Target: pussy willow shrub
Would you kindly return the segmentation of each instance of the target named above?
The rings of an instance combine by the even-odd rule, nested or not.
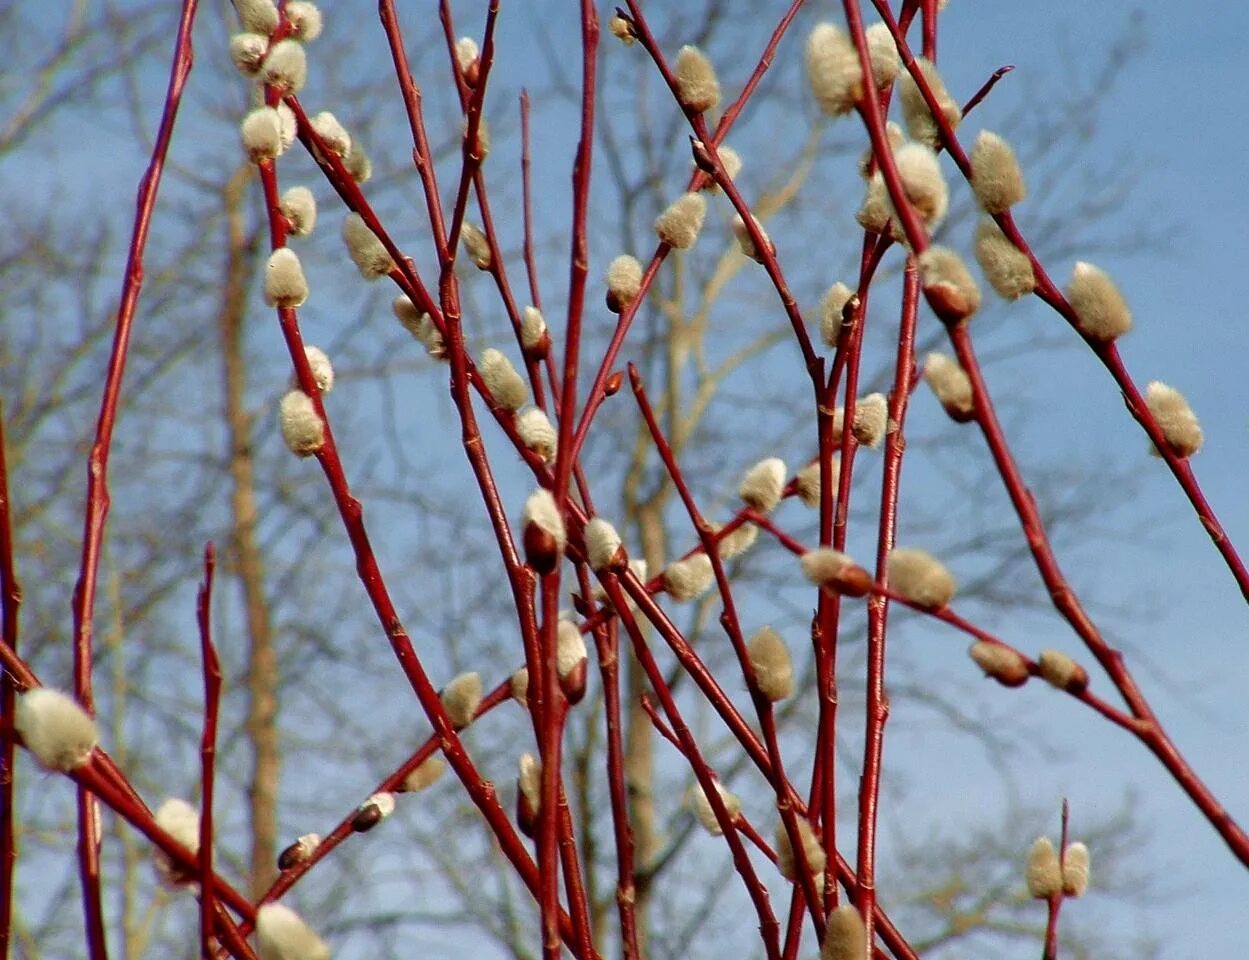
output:
[[[614,937],[626,957],[647,953],[637,916],[639,861],[631,825],[641,785],[626,772],[625,713],[638,707],[693,781],[686,801],[696,822],[726,847],[760,940],[730,947],[774,960],[820,951],[825,960],[918,955],[877,889],[879,807],[889,710],[890,612],[903,608],[949,635],[966,634],[968,665],[996,683],[984,696],[1063,696],[1089,708],[1153,755],[1241,863],[1249,864],[1249,840],[1174,745],[1130,671],[1071,589],[987,387],[976,348],[982,279],[1001,300],[1040,299],[1106,368],[1148,450],[1166,465],[1244,593],[1249,575],[1202,493],[1188,461],[1203,445],[1201,425],[1180,390],[1158,381],[1140,389],[1116,347],[1134,325],[1129,296],[1102,267],[1078,261],[1065,286],[1053,280],[1029,243],[1028,176],[1004,135],[976,128],[974,111],[1005,72],[992,73],[978,91],[950,91],[935,56],[943,3],[874,3],[875,23],[851,0],[838,21],[795,27],[796,5],[758,36],[757,65],[740,88],[721,81],[715,62],[687,37],[654,35],[640,3],[613,11],[573,5],[582,48],[560,52],[580,69],[580,136],[574,153],[564,271],[543,274],[533,235],[528,100],[520,105],[523,244],[501,230],[484,171],[491,144],[485,106],[496,62],[532,54],[495,47],[496,5],[488,6],[480,36],[458,36],[448,6],[414,38],[386,0],[379,4],[384,42],[404,104],[420,206],[398,225],[370,204],[370,148],[331,112],[302,99],[320,64],[318,36],[341,27],[308,1],[234,0],[239,24],[227,50],[255,103],[238,122],[242,153],[255,165],[269,236],[261,289],[294,371],[273,407],[272,431],[323,480],[353,552],[362,592],[418,710],[433,730],[380,781],[359,784],[360,803],[280,852],[277,879],[258,901],[244,895],[212,853],[223,828],[212,801],[221,678],[211,617],[214,551],[207,549],[198,613],[204,680],[201,804],[168,798],[153,811],[105,750],[92,712],[92,621],[108,500],[107,464],[154,205],[187,74],[195,3],[185,3],[166,106],[134,229],[92,460],[75,619],[72,696],[42,684],[17,648],[15,565],[4,497],[4,767],[12,769],[14,743],[78,787],[78,851],[88,955],[103,957],[108,934],[98,857],[102,805],[147,837],[163,884],[197,901],[203,954],[305,960],[329,956],[334,937],[280,901],[305,875],[335,871],[340,846],[369,844],[386,819],[439,783],[455,782],[525,894],[543,956],[601,957]],[[336,406],[355,402],[324,349],[304,342],[300,312],[317,303],[319,277],[299,256],[304,237],[336,228],[361,281],[387,287],[395,320],[451,392],[447,417],[421,416],[419,430],[457,433],[474,482],[460,493],[486,513],[498,555],[488,568],[511,605],[506,653],[454,675],[409,636],[335,436]],[[705,502],[672,427],[676,394],[652,389],[638,365],[639,326],[663,276],[713,238],[736,270],[755,270],[775,294],[759,321],[779,325],[790,345],[763,375],[789,378],[807,393],[800,458],[715,463],[738,493],[730,511]],[[955,429],[977,435],[1009,499],[1037,575],[1080,646],[1077,656],[986,629],[959,611],[958,574],[922,543],[895,542],[908,499],[900,495],[911,399],[926,384]],[[805,89],[791,90],[866,149],[843,173],[859,199],[855,213],[828,229],[859,232],[858,271],[828,278],[819,304],[801,305],[786,276],[791,262],[809,258],[820,239],[768,234],[767,216],[737,179],[752,159],[726,142],[777,57],[805,59]],[[654,220],[654,235],[590,271],[602,93],[596,72],[600,42],[628,47],[638,74],[668,90],[689,134],[666,147],[689,156],[688,172]],[[656,566],[603,504],[619,496],[618,478],[600,478],[584,454],[614,422],[604,411],[632,403],[686,516],[686,539]],[[1019,879],[1044,919],[1043,955],[1057,955],[1060,910],[1089,887],[1091,849],[1069,836],[1065,811],[1061,836],[1019,851]],[[757,621],[759,583],[733,575],[745,553],[766,553],[810,608],[809,630],[781,630]],[[603,884],[568,795],[600,797],[610,814],[616,924],[592,892]],[[462,119],[457,162],[436,162],[419,84],[450,82]],[[517,788],[500,790],[483,772],[470,733],[489,714],[504,714]],[[568,723],[577,710],[591,716],[605,745],[590,788],[569,778]],[[863,749],[854,786],[839,769],[838,738],[851,726],[837,688],[860,684]],[[863,390],[867,328],[885,328],[895,351],[887,390]],[[464,327],[470,271],[491,291],[488,345],[473,351]],[[11,777],[3,787],[3,943],[13,942]],[[714,613],[726,658],[708,658],[709,635],[694,642],[680,604],[702,604]],[[417,80],[407,59],[414,43],[445,47],[446,72]],[[875,541],[874,551],[851,555],[851,494],[879,502],[856,542]],[[336,197],[328,207],[288,170],[301,151]],[[953,192],[969,190],[980,212],[976,225],[945,230]],[[769,805],[749,809],[726,784],[729,774],[767,792]],[[798,700],[817,718],[798,738],[779,719]],[[839,639],[866,648],[864,673],[838,663]],[[645,691],[635,704],[622,683],[622,663],[643,674]],[[922,329],[940,330],[947,346],[921,356],[916,347]],[[543,311],[540,283],[560,285],[561,311]],[[854,484],[856,468],[870,462],[879,480]]]

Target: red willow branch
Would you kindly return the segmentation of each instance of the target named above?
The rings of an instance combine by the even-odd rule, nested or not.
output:
[[[94,439],[88,458],[86,501],[79,574],[73,595],[73,667],[75,696],[86,711],[95,714],[91,675],[93,617],[99,561],[110,502],[107,473],[110,449],[134,318],[143,281],[143,259],[160,182],[185,83],[193,64],[192,29],[199,0],[183,0],[167,89],[161,118],[148,166],[139,186],[135,215],[112,346]],[[89,956],[96,960],[108,957],[100,885],[98,809],[92,796],[80,787],[77,792],[78,854]]]
[[[15,712],[17,679],[7,667],[0,673],[0,762],[0,957],[9,957],[12,937],[13,878],[16,861],[14,792],[15,786],[15,738],[9,726]],[[19,614],[22,601],[22,590],[16,574],[13,545],[13,511],[8,479],[7,446],[3,409],[0,405],[0,619],[0,637],[4,649],[16,655],[19,633]]]
[[[216,744],[222,676],[219,660],[211,638],[211,608],[215,552],[210,542],[204,552],[204,578],[197,597],[197,621],[200,634],[201,656],[205,692],[203,729],[201,741],[202,798],[198,857],[199,861],[201,952],[206,960],[212,956],[211,942],[216,905],[213,860],[214,825],[213,810]]]

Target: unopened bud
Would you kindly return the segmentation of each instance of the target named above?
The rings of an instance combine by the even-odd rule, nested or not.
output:
[[[539,760],[531,754],[525,753],[519,757],[519,769],[517,799],[517,819],[519,828],[528,836],[532,837],[536,836],[538,819],[541,809],[541,790],[542,766]]]
[[[623,548],[621,539],[615,527],[608,521],[600,517],[595,517],[586,525],[584,534],[588,558],[591,568],[596,571],[621,569],[626,565],[627,557]]]
[[[520,334],[522,346],[527,355],[535,359],[541,359],[546,356],[550,346],[550,337],[542,312],[534,306],[526,306],[522,313],[520,328]]]
[[[583,698],[586,689],[588,654],[587,648],[583,635],[575,622],[561,619],[558,623],[557,632],[557,667],[561,688],[570,704],[576,704]]]
[[[744,503],[762,513],[768,513],[779,504],[784,487],[787,469],[784,461],[774,457],[759,461],[746,472],[739,487],[739,494]]]
[[[946,606],[956,593],[956,581],[947,568],[926,551],[910,548],[896,548],[889,552],[887,563],[888,584],[893,591],[910,602],[922,607],[939,608]]]
[[[631,46],[636,42],[637,38],[633,30],[631,22],[617,13],[611,19],[609,23],[609,30],[624,46]]]
[[[1110,342],[1132,329],[1132,315],[1117,285],[1105,272],[1087,262],[1076,262],[1067,291],[1067,298],[1076,315],[1078,329],[1091,339],[1102,342]]]
[[[748,656],[752,671],[753,685],[764,698],[774,703],[787,698],[792,694],[793,684],[792,662],[787,646],[777,632],[769,627],[763,627],[748,641]]]
[[[706,213],[706,201],[701,193],[686,193],[670,204],[655,220],[654,227],[659,240],[676,249],[685,250],[692,248],[703,225]]]
[[[457,41],[455,47],[455,57],[458,70],[470,87],[475,87],[479,77],[479,48],[476,40],[471,37],[465,36]]]
[[[1048,899],[1062,892],[1063,882],[1059,858],[1054,846],[1048,837],[1039,837],[1032,846],[1029,853],[1026,872],[1026,881],[1029,895],[1037,899]]]
[[[1016,247],[991,218],[982,217],[977,227],[975,238],[975,255],[986,279],[998,295],[1008,300],[1015,300],[1033,291],[1037,283],[1029,257]]]
[[[1204,441],[1204,435],[1199,422],[1186,399],[1179,391],[1160,381],[1153,381],[1148,384],[1146,391],[1146,403],[1172,452],[1178,457],[1187,458],[1199,451]]]
[[[518,435],[526,448],[534,452],[544,461],[549,463],[554,460],[558,437],[556,429],[547,416],[540,408],[531,407],[518,414],[515,424]]]
[[[980,206],[988,213],[1004,213],[1027,196],[1027,189],[1021,170],[1013,150],[1007,141],[995,133],[985,130],[978,135],[971,154],[972,174],[970,182]]]
[[[912,139],[934,148],[940,141],[938,126],[916,82],[908,72],[903,75],[898,85],[904,120]],[[933,95],[938,108],[951,129],[956,129],[962,118],[961,108],[949,93],[935,66],[924,57],[916,57],[916,65]]]
[[[524,526],[523,543],[529,565],[542,575],[555,570],[563,554],[566,543],[566,534],[564,521],[554,498],[547,489],[538,489],[526,500],[522,520]]]
[[[449,720],[455,730],[459,731],[471,724],[481,703],[483,694],[480,676],[477,672],[468,671],[460,674],[453,678],[441,692],[440,699]]]
[[[528,705],[529,672],[527,667],[520,667],[512,676],[509,681],[510,695],[518,704],[527,709]]]
[[[620,255],[613,260],[609,266],[606,278],[607,291],[606,302],[608,309],[615,313],[623,313],[634,301],[640,292],[643,275],[643,268],[637,259],[629,255]]]
[[[1078,694],[1087,689],[1090,679],[1086,669],[1065,653],[1051,648],[1041,651],[1038,659],[1039,671],[1042,678],[1055,687],[1073,693]]]
[[[822,112],[830,116],[841,116],[851,111],[864,93],[862,68],[855,45],[843,30],[830,23],[820,23],[810,33],[806,47],[806,65],[811,90]]]
[[[675,66],[677,93],[680,103],[688,109],[697,112],[702,112],[713,109],[719,104],[721,93],[720,86],[714,67],[704,53],[695,46],[687,44],[679,51]]]
[[[1012,688],[1020,686],[1027,682],[1030,675],[1026,658],[1010,647],[985,641],[977,641],[970,646],[968,652],[972,660],[982,669],[985,674],[1004,686]]]
[[[940,320],[948,324],[955,324],[965,321],[978,310],[981,300],[980,291],[959,255],[948,247],[932,245],[917,257],[923,288],[930,305]]]
[[[278,870],[284,871],[307,862],[321,842],[321,837],[315,833],[310,833],[301,836],[293,843],[284,849],[280,854],[277,861]]]

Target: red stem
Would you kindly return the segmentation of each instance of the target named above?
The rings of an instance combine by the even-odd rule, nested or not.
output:
[[[12,933],[13,877],[16,860],[14,804],[15,770],[15,739],[8,725],[15,712],[17,679],[11,670],[5,668],[0,675],[0,716],[6,721],[0,725],[0,957],[9,957]],[[3,410],[0,406],[0,615],[2,622],[0,633],[4,649],[16,655],[19,632],[19,615],[23,592],[16,576],[13,546],[12,502],[9,491],[7,457],[7,439],[5,434]]]
[[[202,666],[205,692],[203,733],[201,743],[202,797],[198,858],[199,862],[201,946],[202,955],[206,960],[212,956],[211,944],[215,915],[217,911],[213,865],[213,809],[216,744],[222,676],[219,660],[211,638],[211,605],[215,555],[213,545],[209,543],[204,552],[204,578],[197,597],[197,621],[200,633]]]

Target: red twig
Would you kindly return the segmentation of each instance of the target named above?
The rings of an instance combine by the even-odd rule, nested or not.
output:
[[[213,865],[214,822],[213,817],[214,777],[219,706],[222,683],[222,674],[218,657],[211,638],[211,607],[215,554],[213,546],[210,542],[204,552],[204,578],[197,597],[197,621],[200,633],[201,655],[205,691],[203,732],[201,742],[202,794],[198,858],[199,864],[201,939],[202,956],[206,959],[212,956],[213,919],[216,911],[215,880]]]
[[[7,667],[0,675],[0,754],[0,957],[9,957],[12,932],[13,875],[16,862],[14,796],[15,772],[15,740],[8,726],[14,716],[16,697],[16,676]],[[13,513],[9,487],[7,456],[7,441],[2,407],[0,407],[0,618],[0,640],[4,649],[16,655],[19,632],[19,615],[22,598],[22,590],[17,578],[13,549]]]

